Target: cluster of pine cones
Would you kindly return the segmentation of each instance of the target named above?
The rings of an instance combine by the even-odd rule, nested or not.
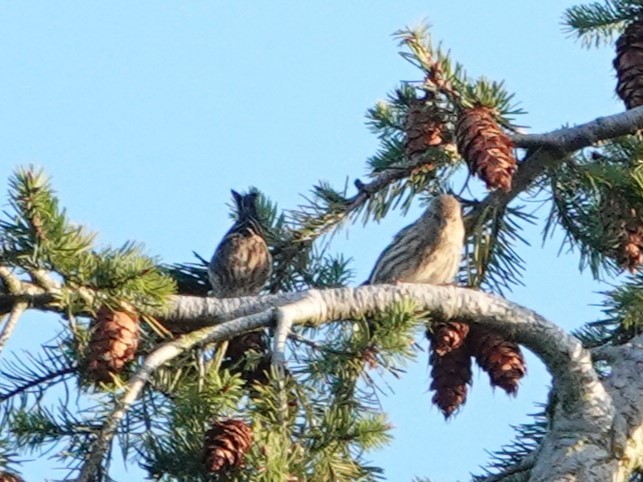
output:
[[[518,383],[526,373],[526,364],[519,346],[500,335],[475,325],[470,325],[455,321],[434,323],[427,328],[426,335],[430,342],[430,360],[432,381],[430,387],[434,394],[431,401],[441,410],[446,419],[450,417],[466,402],[468,387],[472,380],[471,359],[474,358],[479,366],[488,374],[492,386],[501,388],[509,395],[516,395],[518,388]]]

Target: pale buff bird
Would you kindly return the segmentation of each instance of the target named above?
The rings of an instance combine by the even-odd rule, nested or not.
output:
[[[394,283],[399,282],[439,284],[454,282],[460,264],[464,239],[464,228],[460,204],[456,198],[450,195],[442,195],[434,198],[419,219],[396,234],[393,240],[385,249],[378,258],[366,284]]]
[[[257,213],[256,204],[257,192],[242,195],[233,190],[232,194],[237,207],[237,220],[224,237],[216,249],[208,268],[209,279],[212,286],[211,295],[220,298],[227,298],[243,296],[249,296],[258,294],[270,278],[272,267],[272,258],[267,246],[263,227]]]

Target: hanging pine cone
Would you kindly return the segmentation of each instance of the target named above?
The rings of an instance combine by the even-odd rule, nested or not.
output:
[[[432,401],[441,411],[447,420],[462,405],[466,402],[468,391],[468,384],[471,384],[472,377],[471,364],[471,360],[467,345],[465,344],[441,356],[434,352],[430,354],[429,362],[431,369],[432,382],[429,389],[435,391]]]
[[[114,311],[104,306],[99,310],[95,321],[87,351],[86,364],[86,372],[88,377],[95,382],[109,383],[113,381],[113,377],[121,372],[127,363],[134,359],[138,344],[139,328],[139,321],[137,315],[121,311]]]
[[[483,179],[489,189],[501,189],[507,192],[511,189],[512,178],[516,168],[516,161],[513,150],[513,143],[501,129],[494,117],[493,111],[490,107],[481,106],[463,110],[457,123],[456,130],[456,139],[459,153],[463,156],[471,172]]]
[[[643,225],[639,225],[635,227],[627,228],[626,239],[622,247],[623,255],[621,264],[631,272],[635,272],[643,263]]]
[[[24,479],[19,476],[19,475],[8,472],[0,472],[0,482],[25,482]]]
[[[631,272],[635,272],[643,263],[643,221],[637,216],[633,209],[630,218],[622,223],[620,252],[618,258],[619,264]]]
[[[479,366],[488,373],[491,385],[502,388],[508,395],[516,395],[518,388],[518,383],[526,373],[526,367],[525,360],[518,345],[505,339],[500,335],[473,325],[470,330],[467,343]]]
[[[225,358],[230,361],[231,364],[235,364],[242,360],[248,350],[253,350],[259,353],[267,353],[268,348],[263,331],[254,331],[252,332],[244,333],[229,340],[225,354]]]
[[[427,328],[426,335],[430,343],[430,349],[440,357],[451,351],[460,347],[464,342],[470,329],[467,324],[455,321],[442,322],[434,323]]]
[[[423,153],[428,149],[440,145],[445,142],[447,135],[444,129],[444,125],[446,121],[446,117],[442,111],[437,106],[426,103],[425,99],[417,99],[410,105],[406,116],[404,129],[406,134],[405,146],[404,147],[406,156],[411,159]]]
[[[643,216],[640,216],[635,208],[628,207],[628,200],[608,193],[604,198],[599,211],[599,221],[604,234],[606,247],[605,254],[615,259],[619,265],[633,273],[643,264]],[[618,238],[618,242],[613,241]]]
[[[643,105],[643,20],[639,19],[629,25],[618,39],[616,43],[616,57],[613,64],[617,74],[617,84],[616,91],[618,95],[624,102],[628,110],[638,106]]]
[[[229,369],[233,372],[241,371],[241,376],[246,382],[250,386],[254,383],[266,384],[269,378],[271,362],[271,357],[264,331],[256,331],[240,335],[229,340],[227,348],[224,357],[223,368]],[[251,352],[263,356],[254,367],[249,367],[247,363],[247,357]]]
[[[239,467],[243,465],[245,455],[251,446],[253,439],[253,434],[251,429],[243,420],[229,419],[218,422],[219,421],[215,421],[205,435],[205,444],[204,463],[208,472],[213,473]]]

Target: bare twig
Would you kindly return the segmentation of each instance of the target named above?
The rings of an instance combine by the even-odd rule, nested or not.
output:
[[[311,348],[318,351],[323,352],[339,355],[351,356],[355,356],[357,354],[354,352],[342,351],[333,349],[309,339],[296,333],[291,332],[287,337],[292,340],[296,343],[300,343],[310,347]]]

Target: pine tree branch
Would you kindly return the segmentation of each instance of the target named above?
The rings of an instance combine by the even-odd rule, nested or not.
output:
[[[49,382],[57,378],[61,378],[67,375],[70,375],[77,372],[78,367],[74,366],[69,366],[42,375],[26,382],[26,383],[19,385],[8,391],[0,393],[0,402],[3,402],[17,395],[27,392],[29,389],[37,387],[44,383]]]
[[[380,313],[401,300],[414,300],[418,310],[426,311],[447,319],[453,318],[478,324],[508,336],[534,351],[544,361],[552,375],[561,401],[558,415],[564,423],[564,416],[587,422],[578,433],[587,437],[587,430],[602,435],[610,431],[614,408],[595,372],[588,352],[582,348],[581,344],[558,327],[532,311],[498,297],[464,288],[406,284],[401,286],[379,285],[351,288],[319,290],[270,296],[224,300],[190,297],[176,297],[174,306],[187,320],[198,316],[202,324],[206,320],[219,324],[190,333],[164,345],[151,354],[129,383],[117,407],[106,422],[83,468],[80,481],[86,482],[101,461],[121,420],[138,395],[152,373],[157,367],[196,345],[226,339],[251,329],[274,324],[275,310],[288,311],[287,317],[294,323],[316,326],[339,319],[357,319]],[[220,324],[222,319],[244,311],[248,314]],[[172,309],[169,314],[177,323],[179,315]]]
[[[468,233],[476,223],[479,217],[490,207],[501,208],[507,205],[518,195],[532,186],[535,181],[549,168],[557,166],[572,153],[580,149],[585,148],[606,140],[634,133],[643,128],[643,106],[617,114],[598,118],[586,123],[573,127],[562,128],[545,134],[518,134],[510,136],[516,147],[528,149],[526,159],[520,164],[512,182],[512,188],[508,193],[500,190],[492,192],[473,209],[467,217],[466,222]]]
[[[111,413],[103,425],[87,456],[85,461],[81,467],[77,482],[91,482],[109,448],[120,423],[139,396],[149,379],[156,369],[185,352],[197,346],[229,339],[238,334],[264,326],[268,326],[275,315],[272,310],[268,310],[231,321],[215,326],[209,327],[183,335],[177,339],[162,345],[147,356],[143,364],[130,379],[118,401],[117,406]]]
[[[296,314],[289,315],[295,324],[319,324],[339,319],[358,319],[387,308],[391,303],[407,298],[414,300],[418,305],[418,309],[434,312],[445,319],[463,319],[503,333],[523,344],[540,356],[557,377],[565,378],[563,391],[568,390],[577,394],[584,393],[584,387],[597,381],[594,369],[585,369],[582,363],[590,361],[589,355],[575,338],[568,335],[555,325],[532,312],[500,298],[464,288],[406,284],[402,286],[377,285],[370,287],[331,289],[232,299],[203,298],[184,296],[174,297],[170,310],[164,314],[163,321],[170,329],[187,331],[262,312],[274,307],[296,310]],[[567,365],[574,362],[573,370]]]
[[[553,148],[568,153],[587,147],[602,141],[635,133],[643,127],[643,107],[638,107],[617,114],[600,117],[588,122],[572,127],[566,127],[542,134],[515,134],[511,136],[512,140],[517,147],[530,149],[547,148]]]
[[[610,376],[605,379],[604,384],[616,410],[615,411],[610,429],[599,444],[596,434],[587,433],[582,440],[571,436],[578,428],[579,420],[575,420],[571,417],[560,417],[558,413],[559,403],[555,412],[551,430],[545,439],[539,456],[530,475],[530,481],[543,482],[553,480],[578,480],[594,482],[609,480],[620,482],[626,482],[632,471],[643,464],[643,379],[640,375],[640,368],[643,364],[643,335],[639,335],[627,343],[609,350],[598,351],[610,361]],[[573,474],[574,477],[562,478],[566,474]]]

